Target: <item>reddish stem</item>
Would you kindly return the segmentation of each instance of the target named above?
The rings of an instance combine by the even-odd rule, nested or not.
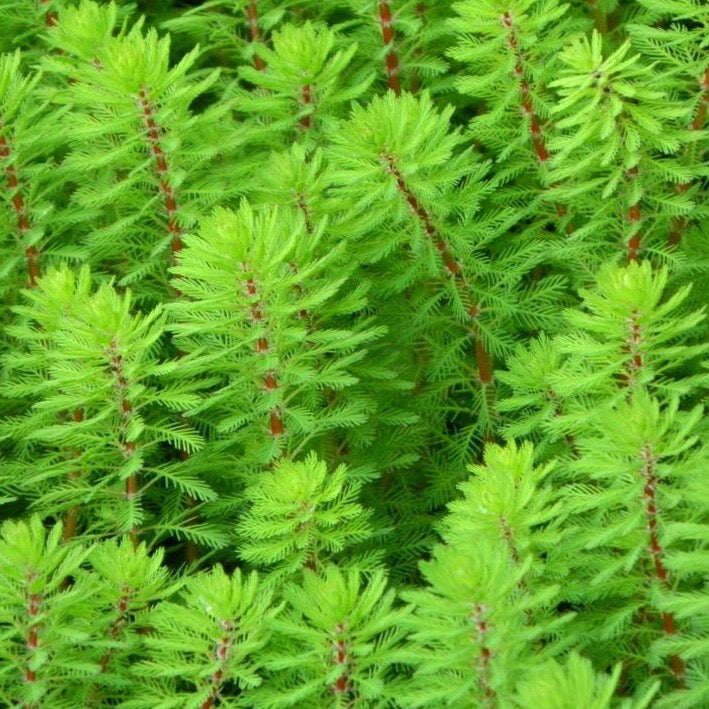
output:
[[[349,647],[345,635],[347,628],[346,623],[339,623],[335,626],[333,634],[336,639],[331,643],[332,657],[332,661],[334,665],[341,668],[341,673],[337,679],[331,684],[330,689],[335,696],[345,699],[350,699],[353,693],[354,689],[351,679],[351,659],[349,655]]]
[[[454,283],[460,295],[462,302],[467,303],[466,311],[472,321],[471,332],[473,336],[480,381],[482,385],[490,385],[493,381],[493,363],[491,355],[486,350],[478,329],[475,325],[475,320],[482,310],[475,302],[470,291],[470,286],[463,273],[461,266],[454,257],[450,247],[433,223],[432,215],[428,211],[421,203],[406,182],[393,157],[386,154],[382,156],[386,164],[388,172],[394,177],[399,191],[405,196],[412,211],[420,221],[426,234],[432,242],[439,253],[448,275],[453,278]]]
[[[487,636],[489,632],[489,625],[485,616],[486,608],[481,604],[475,604],[472,620],[475,626],[477,633],[477,639],[480,649],[480,656],[478,664],[479,682],[486,705],[490,707],[494,706],[495,693],[491,685],[490,668],[492,653],[490,649],[487,645]]]
[[[6,162],[5,173],[10,195],[10,199],[16,214],[17,229],[22,240],[30,229],[30,225],[16,167],[9,162],[10,154],[10,147],[4,136],[0,134],[0,159]],[[35,245],[24,248],[30,287],[35,287],[40,274],[38,259],[38,252]],[[4,124],[0,120],[0,131]]]
[[[306,195],[299,191],[296,195],[296,205],[303,215],[307,234],[312,234],[314,230],[312,210],[307,201]]]
[[[58,13],[55,11],[46,10],[45,15],[45,22],[47,26],[51,28],[56,26],[58,21]],[[41,0],[41,5],[48,5],[51,0]]]
[[[305,295],[305,290],[301,283],[295,283],[294,289],[299,299]],[[302,320],[306,320],[306,321],[310,319],[310,315],[307,309],[304,308],[299,310],[298,317]],[[290,269],[294,274],[298,275],[298,270],[297,266],[295,262],[291,262],[289,265]],[[307,227],[307,216],[306,219],[306,228],[309,233],[313,233],[311,229]]]
[[[519,564],[520,559],[515,540],[513,531],[505,515],[503,515],[500,520],[500,529],[505,543],[507,547],[510,559],[515,565]]]
[[[632,236],[627,245],[628,255],[628,262],[637,262],[641,246],[641,234],[637,230]],[[631,225],[636,225],[641,219],[641,211],[639,201],[629,206],[628,213],[628,219]],[[638,173],[638,168],[634,167],[629,169],[627,174],[631,181],[636,180]]]
[[[40,628],[39,623],[35,620],[39,614],[42,601],[42,594],[34,593],[29,593],[27,600],[27,611],[30,621],[30,625],[27,638],[28,664],[24,672],[24,679],[25,683],[35,683],[37,679],[36,671],[30,667],[34,653],[38,649],[40,640],[39,633]],[[27,583],[28,587],[36,578],[34,574],[30,573],[27,578]],[[25,702],[24,709],[34,709],[37,705],[34,703]]]
[[[638,258],[638,254],[640,249],[640,238],[639,234],[635,234],[629,241],[627,249],[628,249],[628,262],[637,262]]]
[[[233,644],[233,640],[232,635],[235,628],[233,622],[229,620],[219,621],[224,634],[218,642],[215,652],[215,657],[218,662],[218,669],[209,677],[209,682],[211,686],[209,695],[205,701],[201,704],[201,709],[211,709],[219,698],[224,680]]]
[[[481,337],[476,329],[474,334],[475,338],[474,342],[475,346],[476,358],[478,365],[478,373],[481,384],[485,386],[490,386],[493,382],[493,361],[491,356],[484,346]]]
[[[125,625],[129,610],[131,589],[128,585],[124,585],[121,590],[121,595],[115,607],[117,614],[113,622],[109,631],[109,637],[114,640]],[[101,658],[99,662],[100,672],[104,673],[113,654],[113,649],[108,649]]]
[[[142,120],[146,133],[149,148],[153,156],[159,183],[159,187],[163,197],[164,206],[168,217],[167,229],[171,237],[171,248],[173,263],[175,263],[177,254],[182,248],[182,230],[177,222],[178,206],[175,192],[170,183],[170,172],[168,160],[160,142],[161,129],[156,120],[156,107],[150,100],[146,89],[142,88],[139,92],[139,106]]]
[[[544,163],[549,159],[549,155],[541,128],[541,123],[533,107],[529,82],[525,78],[525,62],[519,46],[519,41],[514,26],[513,17],[509,12],[505,12],[502,16],[503,25],[509,30],[507,43],[514,55],[515,59],[514,74],[520,81],[521,103],[523,112],[529,118],[530,131],[536,155],[540,163]]]
[[[541,120],[534,110],[529,82],[526,78],[525,60],[519,45],[519,40],[515,30],[513,18],[509,11],[502,14],[502,23],[508,30],[508,36],[507,43],[513,53],[515,59],[514,74],[519,82],[522,111],[529,121],[529,128],[535,155],[540,164],[544,164],[549,160],[550,156],[542,130]],[[557,203],[555,207],[559,218],[563,218],[568,213],[565,205]],[[565,228],[566,233],[570,234],[575,231],[575,227],[570,221]]]
[[[630,355],[630,359],[628,363],[627,368],[620,376],[621,386],[626,387],[635,382],[637,375],[642,368],[643,364],[642,354],[640,350],[640,346],[642,342],[642,330],[638,320],[638,312],[634,310],[628,320],[628,337],[621,350],[624,355]]]
[[[696,114],[691,126],[692,130],[698,130],[702,129],[706,118],[709,105],[709,66],[708,64],[701,84],[701,96],[699,106]]]
[[[246,294],[252,301],[250,308],[251,318],[252,325],[256,325],[262,321],[263,316],[257,285],[252,276],[245,279],[245,288]],[[269,422],[270,434],[275,437],[279,437],[283,435],[284,431],[283,421],[279,411],[274,409],[269,412]],[[275,372],[267,372],[263,378],[264,386],[267,391],[275,391],[278,387],[278,381]],[[256,351],[259,353],[264,353],[268,351],[270,346],[268,340],[265,336],[259,336],[256,342]],[[246,273],[250,270],[247,263],[241,263],[242,270]]]
[[[659,541],[658,524],[658,508],[656,496],[657,479],[655,469],[656,458],[650,447],[646,445],[641,452],[640,456],[644,463],[641,474],[644,479],[644,486],[643,490],[646,512],[647,527],[649,538],[649,549],[654,565],[655,575],[661,585],[666,589],[670,589],[670,577],[664,562],[664,551]],[[670,658],[670,667],[679,688],[684,687],[684,662],[679,656],[672,654]],[[676,622],[673,613],[665,612],[662,615],[663,629],[666,635],[676,635],[677,631]]]
[[[118,399],[118,406],[121,416],[120,437],[123,454],[127,459],[136,454],[136,442],[125,440],[127,432],[134,410],[131,402],[127,397],[129,384],[124,372],[122,355],[119,353],[117,343],[113,340],[108,350],[110,370],[113,376]],[[128,501],[135,499],[139,494],[138,477],[134,472],[125,480],[125,496]],[[138,543],[138,531],[134,525],[129,532],[129,538],[135,547]]]
[[[302,87],[301,94],[301,105],[306,106],[312,104],[312,98],[311,85],[307,84]],[[310,128],[311,124],[311,118],[310,114],[308,114],[303,116],[300,120],[300,124],[301,128],[306,129]]]
[[[399,75],[399,63],[398,56],[394,48],[394,34],[391,11],[389,0],[383,0],[379,4],[379,17],[384,45],[389,48],[385,61],[386,74],[389,88],[398,96],[401,91]]]
[[[258,22],[258,12],[256,0],[250,0],[247,7],[247,15],[251,41],[254,42],[260,41],[261,37],[261,33]],[[266,65],[264,60],[257,54],[255,54],[253,59],[255,68],[260,71],[265,70]]]
[[[445,240],[439,234],[433,223],[432,216],[419,201],[405,181],[402,174],[396,165],[394,157],[389,155],[382,155],[387,167],[387,171],[395,178],[398,190],[405,196],[411,209],[421,223],[426,234],[431,240],[439,253],[444,264],[449,274],[454,276],[460,273],[460,266],[454,258]]]

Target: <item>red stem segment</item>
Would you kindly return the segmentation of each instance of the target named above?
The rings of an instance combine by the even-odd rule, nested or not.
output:
[[[254,277],[250,276],[244,279],[246,294],[251,301],[250,315],[252,325],[257,326],[263,321],[262,307],[259,298],[258,290]],[[269,412],[269,418],[270,434],[275,437],[279,437],[283,435],[284,431],[284,427],[282,418],[278,409],[274,408]],[[270,392],[278,389],[278,381],[275,372],[269,372],[264,375],[263,380],[265,389]],[[269,344],[268,339],[264,336],[257,337],[256,348],[257,353],[266,353],[269,349]],[[247,263],[241,263],[243,273],[248,273],[250,269]]]
[[[121,589],[121,595],[115,608],[117,614],[113,622],[109,631],[109,636],[111,640],[115,640],[119,633],[125,626],[127,621],[131,597],[131,589],[128,585],[124,585]],[[99,664],[101,673],[105,672],[113,653],[113,649],[108,649],[101,658]]]
[[[588,0],[588,4],[595,23],[596,28],[600,34],[605,34],[608,30],[608,25],[606,16],[597,6],[597,0]]]
[[[650,447],[646,445],[641,452],[640,456],[643,461],[641,472],[644,482],[643,494],[645,503],[647,526],[649,538],[649,551],[652,558],[656,577],[661,585],[666,589],[670,589],[670,577],[664,562],[664,551],[659,541],[658,524],[658,508],[656,496],[657,479],[655,469],[657,459]],[[670,667],[679,688],[684,687],[684,662],[679,656],[672,654],[670,658]],[[668,612],[662,612],[663,631],[670,636],[676,635],[677,631],[676,621],[673,614]]]
[[[312,104],[312,93],[310,84],[305,84],[301,90],[301,105],[306,107]],[[307,130],[311,125],[311,118],[310,114],[305,114],[300,120],[300,125],[302,129]]]
[[[500,520],[500,529],[505,543],[507,547],[510,559],[514,565],[518,565],[520,560],[519,553],[517,549],[513,530],[509,523],[506,516],[504,514]]]
[[[305,290],[301,283],[295,283],[294,290],[299,298],[303,297],[305,293]],[[310,319],[310,315],[307,309],[304,308],[299,310],[298,317],[302,320],[308,321]],[[297,265],[293,260],[289,265],[291,272],[297,275],[298,271]],[[311,229],[308,229],[308,233],[312,233]],[[307,221],[306,223],[306,229],[307,227]]]
[[[166,212],[168,218],[167,229],[171,236],[171,247],[173,263],[177,254],[182,248],[182,230],[177,222],[178,207],[175,192],[170,183],[170,173],[168,160],[160,142],[161,129],[156,120],[156,107],[150,100],[146,89],[142,88],[138,95],[138,102],[149,147],[153,157]]]
[[[249,27],[251,42],[257,42],[261,40],[261,33],[258,22],[258,10],[256,0],[250,0],[246,9]],[[257,54],[255,54],[253,60],[255,68],[260,71],[264,70],[266,66],[265,61]]]
[[[54,11],[48,10],[45,13],[45,22],[47,26],[51,28],[56,26],[58,21],[58,13]],[[49,4],[51,0],[41,0],[41,4],[45,6]]]
[[[521,103],[523,112],[529,118],[531,135],[537,158],[542,164],[550,158],[541,129],[541,123],[533,107],[531,97],[530,86],[525,77],[524,59],[519,46],[519,41],[514,26],[513,16],[507,11],[502,16],[502,24],[509,30],[507,42],[515,57],[515,63],[514,74],[520,81]]]
[[[386,56],[385,63],[388,86],[396,95],[400,95],[401,89],[399,75],[399,63],[398,56],[394,48],[394,34],[391,10],[389,0],[383,0],[379,4],[379,20],[381,25],[382,37],[384,45],[389,49]]]
[[[39,646],[39,633],[40,627],[36,617],[39,615],[42,598],[41,594],[29,592],[27,600],[27,611],[30,624],[27,639],[27,648],[29,656],[27,668],[24,673],[24,681],[27,683],[35,683],[37,680],[36,670],[31,669],[32,659]],[[36,578],[34,574],[30,573],[27,579],[28,592],[31,584]],[[26,703],[24,706],[28,709],[35,706],[35,704]]]
[[[178,205],[176,194],[170,183],[170,169],[168,160],[160,142],[161,129],[156,118],[156,106],[150,101],[147,89],[143,88],[139,91],[138,98],[139,108],[149,147],[153,158],[165,209],[168,218],[167,230],[171,237],[171,255],[173,265],[177,263],[177,256],[183,247],[182,236],[183,232],[177,221]],[[130,498],[138,494],[137,481],[130,478],[126,482],[126,495]],[[188,562],[193,563],[198,555],[197,548],[193,542],[188,541],[186,550]],[[184,451],[180,451],[180,459],[185,460],[189,455]],[[182,293],[178,287],[174,287],[175,295],[179,297]]]
[[[492,657],[492,653],[490,649],[487,645],[487,637],[489,633],[489,625],[485,617],[486,609],[484,605],[477,603],[475,606],[471,620],[475,627],[477,634],[477,641],[480,648],[480,655],[478,663],[479,683],[485,704],[485,706],[493,708],[495,700],[495,693],[490,680],[490,666]]]
[[[127,397],[129,384],[124,372],[123,357],[118,350],[117,342],[113,340],[108,350],[110,370],[114,378],[114,382],[118,400],[118,406],[121,416],[120,436],[122,451],[125,458],[130,458],[134,456],[137,450],[135,442],[126,440],[127,431],[134,413],[133,405]],[[134,473],[125,480],[125,496],[128,501],[134,500],[139,495],[138,476]],[[129,537],[135,547],[138,542],[138,530],[134,527],[129,531]]]
[[[338,623],[335,627],[333,633],[334,639],[331,645],[332,655],[332,661],[334,665],[341,669],[341,673],[337,679],[333,682],[330,688],[331,692],[338,698],[349,700],[353,699],[354,688],[351,679],[351,658],[349,654],[349,645],[346,638],[347,627],[345,623]]]
[[[661,585],[666,589],[670,588],[669,574],[664,562],[664,551],[659,541],[658,522],[659,513],[656,495],[657,479],[655,467],[657,459],[649,445],[645,445],[640,453],[640,459],[644,462],[640,472],[644,481],[643,493],[648,534],[649,550],[654,566],[655,575]],[[624,354],[629,355],[626,371],[621,375],[622,386],[626,387],[633,383],[643,366],[643,358],[641,350],[643,335],[637,311],[633,311],[628,321],[628,336],[622,349]],[[670,667],[679,688],[684,687],[684,663],[678,655],[670,655]],[[664,632],[668,635],[675,635],[677,631],[676,622],[673,613],[661,613]]]
[[[637,311],[633,311],[628,321],[628,337],[622,348],[623,354],[630,356],[625,372],[621,374],[620,379],[622,387],[627,387],[635,383],[638,374],[643,366],[643,358],[640,348],[642,341],[642,332],[641,327],[638,321],[638,315]]]
[[[307,196],[302,192],[298,192],[296,195],[296,205],[303,215],[307,234],[312,234],[314,230],[312,209],[308,203]]]
[[[508,31],[507,43],[515,58],[514,74],[519,82],[522,111],[529,121],[529,128],[535,155],[540,164],[543,165],[549,160],[550,156],[542,130],[541,120],[534,110],[531,93],[531,86],[525,75],[525,60],[519,45],[519,41],[511,12],[505,12],[502,16],[502,23]],[[568,211],[565,205],[557,203],[555,208],[560,219],[564,218]],[[575,231],[575,227],[571,222],[566,225],[565,230],[568,235]]]
[[[30,229],[30,222],[27,214],[25,201],[22,192],[16,167],[10,161],[10,147],[5,137],[0,134],[0,158],[5,164],[5,173],[11,201],[16,214],[17,229],[22,240]],[[40,274],[38,259],[38,250],[32,245],[25,248],[25,253],[30,287],[35,287]],[[0,120],[0,131],[4,124]]]
[[[224,683],[231,655],[231,650],[233,646],[233,635],[235,628],[234,622],[230,620],[221,620],[219,623],[224,634],[220,639],[217,644],[215,652],[215,657],[218,663],[218,669],[209,677],[209,682],[211,686],[209,695],[205,701],[201,704],[201,709],[211,709],[219,699],[222,685]]]
[[[475,301],[470,290],[470,285],[464,276],[461,266],[454,257],[448,244],[433,223],[432,216],[415,195],[405,180],[395,161],[393,156],[384,154],[382,157],[386,165],[387,172],[393,176],[396,181],[398,190],[405,196],[410,207],[423,226],[425,232],[434,245],[440,256],[448,275],[452,278],[463,302],[467,304],[466,311],[471,321],[471,332],[473,336],[478,369],[479,379],[482,385],[487,386],[493,384],[493,363],[491,355],[486,349],[475,321],[481,311],[480,307]]]

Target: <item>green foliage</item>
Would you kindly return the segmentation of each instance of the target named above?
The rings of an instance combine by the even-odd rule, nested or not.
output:
[[[507,706],[518,678],[541,660],[560,651],[556,628],[569,618],[553,616],[560,589],[552,580],[563,578],[554,565],[554,547],[560,541],[556,527],[560,512],[550,501],[551,490],[540,485],[550,468],[537,469],[532,466],[533,449],[529,444],[518,449],[512,444],[505,448],[491,446],[486,449],[486,465],[470,468],[475,476],[459,486],[466,496],[451,503],[441,531],[446,544],[435,547],[433,559],[420,565],[429,588],[403,594],[416,607],[410,623],[412,648],[403,655],[417,669],[407,702],[412,706],[467,706],[472,698],[481,706],[497,701]]]
[[[362,484],[347,483],[347,470],[343,464],[329,474],[326,464],[317,460],[312,452],[303,462],[281,460],[272,472],[264,473],[261,480],[243,493],[251,507],[240,520],[238,528],[242,541],[239,546],[239,555],[244,561],[257,565],[277,566],[280,573],[293,573],[304,567],[316,569],[321,565],[323,556],[330,556],[372,536],[372,531],[365,510],[356,501]]]
[[[211,205],[231,188],[217,167],[238,141],[234,131],[225,130],[223,121],[229,110],[229,102],[209,102],[208,93],[213,90],[219,74],[216,69],[205,75],[192,70],[198,51],[189,52],[172,67],[169,36],[160,37],[154,27],[143,33],[142,22],[119,28],[116,4],[97,5],[87,0],[75,8],[67,7],[50,36],[52,53],[44,59],[44,69],[58,84],[50,93],[51,103],[69,108],[64,136],[71,148],[62,165],[69,175],[91,175],[91,179],[74,182],[64,219],[72,219],[72,237],[83,242],[95,267],[119,276],[121,284],[141,282],[139,297],[151,301],[163,299],[167,289],[166,265],[181,247],[181,234],[193,227],[200,212],[197,205]],[[209,103],[197,115],[191,110],[191,104],[201,100]]]
[[[708,116],[708,5],[698,0],[352,0],[124,1],[0,0],[0,705],[27,709],[217,707],[462,707],[476,709],[698,709],[709,705],[709,520],[707,392],[709,383]]]
[[[624,709],[642,709],[649,706],[657,687],[652,688],[636,700],[613,701],[613,694],[617,687],[622,667],[617,665],[610,676],[595,673],[591,663],[575,653],[570,653],[564,666],[552,661],[539,667],[538,671],[522,685],[513,705],[521,709],[572,709],[583,706],[592,709],[608,709],[615,706]]]
[[[301,586],[289,585],[283,589],[288,608],[283,615],[273,621],[274,643],[265,656],[271,680],[255,693],[254,706],[269,708],[296,706],[367,707],[383,707],[391,705],[394,684],[389,685],[390,667],[395,657],[393,651],[402,635],[401,621],[402,612],[393,608],[394,592],[386,589],[386,578],[381,570],[375,572],[364,587],[359,573],[354,567],[344,572],[333,566],[326,566],[319,575],[307,570]]]
[[[162,488],[161,497],[171,488],[207,500],[215,494],[201,481],[192,479],[158,457],[158,448],[166,442],[188,452],[201,446],[200,434],[170,417],[169,410],[179,410],[197,399],[188,387],[158,388],[156,377],[177,364],[157,361],[155,351],[164,326],[165,315],[160,306],[147,314],[131,314],[130,292],[122,296],[107,282],[93,292],[90,272],[86,266],[77,274],[66,268],[46,272],[38,287],[25,291],[29,305],[15,308],[26,322],[7,328],[7,332],[25,345],[21,354],[6,356],[5,365],[13,376],[5,391],[11,396],[35,400],[23,417],[6,422],[3,428],[17,443],[19,454],[7,468],[5,483],[31,499],[33,506],[44,515],[65,514],[74,517],[78,505],[86,518],[84,531],[90,534],[137,534],[137,527],[147,524],[155,484]],[[157,521],[165,510],[157,506],[150,517]],[[160,523],[180,526],[178,519],[162,519]]]
[[[261,143],[271,148],[286,147],[296,139],[310,141],[325,129],[324,123],[343,113],[343,109],[366,89],[371,80],[365,80],[348,87],[342,78],[358,46],[351,43],[347,48],[336,51],[336,34],[327,27],[318,27],[308,22],[301,26],[287,24],[272,34],[273,50],[261,45],[256,51],[266,66],[262,70],[247,65],[240,68],[240,78],[250,87],[239,90],[235,96],[236,111],[253,117],[252,145]]]
[[[293,458],[327,432],[364,422],[368,402],[354,391],[344,400],[331,394],[358,384],[351,368],[366,355],[365,344],[383,335],[383,327],[373,325],[368,317],[357,318],[366,305],[366,283],[350,284],[340,247],[325,252],[321,231],[309,233],[301,215],[272,208],[256,214],[246,202],[236,212],[220,209],[202,225],[201,234],[188,236],[179,257],[174,284],[185,297],[169,306],[173,315],[172,329],[177,344],[186,355],[179,364],[179,376],[192,380],[196,375],[213,379],[199,405],[182,408],[192,416],[207,411],[225,440],[226,447],[239,453],[238,467],[246,474],[275,460],[282,452]],[[342,315],[351,315],[351,329],[336,327]]]
[[[451,22],[458,35],[458,44],[449,50],[450,56],[464,64],[467,70],[456,80],[457,90],[489,103],[487,109],[473,119],[470,126],[473,136],[478,139],[502,161],[532,163],[533,154],[529,149],[529,135],[541,139],[541,119],[547,119],[551,110],[552,97],[543,90],[558,70],[558,51],[565,37],[573,36],[582,18],[570,16],[568,5],[555,0],[541,3],[530,0],[514,0],[507,2],[496,0],[469,0],[454,3],[455,16]],[[541,144],[537,144],[537,160],[544,162]],[[527,120],[519,120],[520,107]]]
[[[188,579],[178,602],[168,601],[157,606],[146,616],[153,633],[146,639],[146,659],[133,668],[139,684],[134,689],[136,697],[121,704],[126,707],[162,707],[199,707],[210,706],[221,697],[224,685],[244,690],[258,686],[262,680],[263,662],[259,654],[268,637],[265,624],[272,611],[269,606],[271,598],[269,592],[263,590],[255,573],[243,578],[239,570],[228,575],[219,565],[207,573]],[[238,698],[232,701],[221,699],[220,706],[245,706]]]
[[[87,588],[63,586],[64,579],[79,567],[86,555],[85,549],[61,545],[61,526],[57,525],[47,532],[38,517],[33,517],[30,523],[7,521],[3,524],[0,545],[2,552],[2,571],[0,579],[3,600],[0,609],[2,668],[0,672],[0,690],[7,704],[64,706],[70,691],[88,683],[94,670],[82,652],[89,627],[79,611]]]
[[[36,94],[40,75],[36,72],[28,72],[22,67],[23,54],[19,51],[0,55],[0,166],[4,174],[3,198],[0,202],[0,295],[4,299],[0,309],[0,322],[7,323],[12,318],[6,308],[16,300],[19,289],[30,283],[35,283],[39,273],[39,251],[43,249],[49,259],[75,256],[71,245],[58,239],[49,241],[47,232],[52,219],[53,201],[60,197],[61,180],[57,180],[53,152],[58,147],[54,127],[58,116],[49,114]]]

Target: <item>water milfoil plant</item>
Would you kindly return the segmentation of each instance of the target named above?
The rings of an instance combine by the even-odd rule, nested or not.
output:
[[[709,429],[705,412],[709,376],[707,195],[708,11],[698,0],[496,0],[344,2],[301,0],[176,1],[0,0],[0,637],[0,705],[28,709],[233,707],[555,709],[695,709],[709,705],[709,590],[707,583]]]

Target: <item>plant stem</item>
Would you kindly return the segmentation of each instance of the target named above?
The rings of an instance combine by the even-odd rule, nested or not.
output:
[[[401,89],[399,75],[399,63],[398,56],[393,46],[394,40],[394,32],[392,24],[392,15],[389,0],[383,0],[379,4],[379,17],[384,45],[389,48],[385,62],[388,86],[396,95],[400,95]]]
[[[42,595],[29,590],[32,583],[36,578],[35,574],[30,571],[27,575],[26,581],[28,594],[27,597],[27,613],[29,621],[29,625],[26,648],[29,656],[23,679],[26,684],[33,684],[37,682],[37,675],[36,670],[31,667],[33,663],[33,658],[39,647],[40,624],[37,619],[40,613],[42,599]],[[22,709],[34,709],[38,706],[36,703],[25,702]]]
[[[246,294],[252,299],[250,312],[252,325],[256,326],[261,323],[263,318],[261,305],[258,290],[254,278],[250,276],[245,279]],[[282,418],[278,409],[274,408],[269,412],[269,419],[270,435],[274,437],[281,437],[284,433],[284,428]],[[278,381],[275,372],[267,372],[263,378],[264,386],[267,391],[275,391],[278,387]],[[257,353],[266,353],[269,349],[269,343],[267,337],[261,336],[257,338],[256,347]],[[249,267],[247,263],[241,263],[242,269],[245,273],[249,271]]]
[[[529,120],[529,128],[535,155],[540,165],[545,165],[548,161],[550,156],[542,130],[541,120],[533,108],[530,84],[526,76],[526,62],[519,46],[519,40],[515,28],[512,15],[506,11],[502,16],[502,21],[505,27],[509,30],[507,44],[513,52],[515,61],[514,74],[519,82],[522,109],[524,114]],[[557,203],[555,208],[560,219],[564,218],[568,211],[565,205]],[[575,227],[570,221],[565,228],[567,234],[574,233]]]
[[[233,621],[228,620],[220,620],[220,625],[225,635],[219,640],[215,653],[216,660],[218,661],[218,669],[209,677],[209,682],[211,686],[209,695],[205,701],[200,705],[200,709],[211,709],[218,700],[222,685],[225,679],[225,673],[227,664],[230,658],[233,641],[232,635],[235,629]]]
[[[312,104],[312,98],[311,85],[306,83],[301,90],[301,105],[306,108]],[[311,125],[311,118],[310,114],[306,114],[300,118],[300,126],[306,131]]]
[[[641,474],[644,479],[643,493],[645,502],[647,526],[649,538],[649,551],[653,561],[656,577],[661,585],[666,589],[670,589],[670,582],[669,575],[663,559],[664,552],[659,541],[658,526],[658,508],[656,496],[657,477],[655,471],[655,466],[657,459],[650,447],[646,445],[641,452],[640,456],[643,461]],[[684,687],[684,663],[678,655],[672,654],[670,658],[670,667],[679,688]],[[662,612],[663,629],[666,634],[672,636],[677,634],[676,622],[673,614],[668,612]]]
[[[256,42],[261,40],[261,33],[258,22],[258,10],[256,0],[250,0],[250,1],[247,7],[247,15],[251,41]],[[266,66],[265,61],[258,54],[254,54],[253,62],[256,69],[260,71],[265,70]]]
[[[588,0],[588,2],[595,25],[599,33],[604,34],[608,33],[608,25],[606,15],[597,7],[597,0]]]
[[[396,164],[394,157],[390,155],[382,155],[388,171],[396,180],[397,188],[406,198],[411,209],[421,223],[427,235],[440,255],[448,276],[452,277],[462,302],[466,304],[466,312],[472,323],[470,330],[473,337],[480,383],[484,386],[492,385],[493,381],[493,363],[491,355],[486,349],[478,328],[475,324],[475,320],[481,311],[471,292],[470,285],[463,273],[461,266],[454,257],[447,242],[439,232],[433,223],[432,216],[413,193]]]
[[[334,665],[341,668],[341,673],[337,679],[330,685],[330,690],[334,696],[349,703],[352,699],[353,689],[352,683],[350,679],[351,668],[350,667],[351,661],[349,656],[348,645],[345,635],[347,628],[346,623],[338,623],[335,627],[333,633],[336,638],[331,644],[332,660]]]
[[[45,22],[47,26],[51,28],[56,26],[58,21],[58,13],[55,11],[47,10],[45,13]],[[45,6],[50,4],[50,0],[41,0],[41,4]]]
[[[480,603],[475,604],[471,620],[475,627],[477,634],[477,639],[480,649],[480,656],[478,665],[479,685],[482,691],[484,706],[491,708],[495,705],[495,692],[491,685],[490,676],[490,666],[492,655],[491,649],[487,646],[487,636],[489,632],[489,626],[485,616],[486,608]]]
[[[75,536],[76,532],[80,507],[79,505],[73,505],[65,514],[63,520],[63,533],[62,538],[65,543],[69,541]],[[82,409],[75,409],[72,419],[76,423],[80,423],[84,417]],[[70,477],[74,479],[80,477],[80,473],[75,470],[70,473]],[[81,451],[75,450],[71,454],[72,459],[78,459]]]
[[[114,383],[118,399],[118,407],[121,417],[121,421],[119,438],[124,457],[130,459],[135,455],[137,450],[135,442],[126,440],[127,431],[134,412],[133,405],[127,397],[129,384],[124,373],[123,358],[118,349],[117,343],[114,338],[108,350],[110,370],[114,378]],[[132,473],[125,479],[125,499],[131,503],[139,494],[138,478],[136,473]],[[135,547],[138,543],[138,529],[133,525],[129,531],[129,538]]]
[[[5,161],[5,173],[11,201],[16,214],[17,229],[22,242],[30,228],[30,223],[26,211],[26,205],[22,192],[16,167],[10,161],[10,147],[5,137],[0,134],[0,160]],[[30,287],[35,287],[40,274],[38,259],[38,252],[34,244],[24,248]],[[5,125],[0,119],[0,132]]]
[[[177,222],[178,207],[175,192],[170,183],[170,171],[168,161],[160,142],[160,135],[162,131],[156,120],[156,106],[151,102],[146,87],[139,90],[138,101],[141,112],[141,117],[146,133],[149,147],[154,159],[160,190],[163,196],[164,205],[168,218],[167,229],[171,237],[171,246],[173,265],[177,254],[182,248],[182,230]]]
[[[628,219],[634,232],[631,237],[627,245],[628,257],[628,262],[637,262],[641,246],[641,242],[642,238],[639,229],[639,223],[641,220],[641,211],[639,202],[636,202],[628,208]],[[632,183],[637,177],[639,172],[637,167],[632,167],[626,172]]]

